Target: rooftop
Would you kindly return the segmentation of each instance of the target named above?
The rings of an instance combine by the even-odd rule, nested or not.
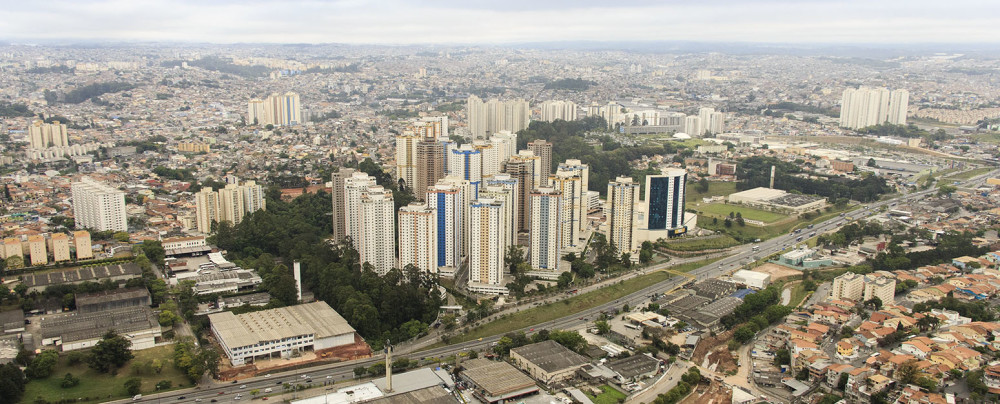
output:
[[[85,305],[97,304],[112,300],[127,300],[141,298],[149,298],[151,294],[143,287],[138,288],[116,289],[84,294],[78,294],[76,297],[76,303],[77,307]]]
[[[632,378],[644,374],[655,371],[659,365],[660,361],[649,356],[645,355],[635,355],[628,357],[608,362],[606,366],[619,374],[625,378]]]
[[[157,315],[148,307],[132,307],[81,314],[77,313],[55,317],[48,317],[41,322],[42,339],[61,337],[63,343],[93,339],[100,337],[110,329],[120,334],[125,334],[152,329],[159,328]]]
[[[134,275],[137,276],[141,274],[141,269],[135,263],[125,263],[110,265],[89,267],[85,267],[71,270],[42,273],[34,273],[22,275],[21,280],[27,287],[44,287],[58,284],[80,282],[91,280],[101,280],[109,278]]]
[[[209,315],[212,326],[228,347],[250,346],[262,341],[273,341],[297,336],[313,334],[316,339],[351,333],[355,331],[342,316],[330,307],[327,303],[321,301],[312,303],[260,311],[236,315],[231,312],[222,312]]]
[[[477,386],[485,391],[490,396],[496,397],[535,386],[534,381],[526,375],[507,362],[492,361],[487,359],[475,359],[464,362],[462,366],[466,368],[463,372],[464,377],[471,381]]]
[[[584,357],[556,342],[551,340],[540,342],[516,348],[511,350],[512,354],[516,353],[527,361],[537,366],[547,372],[551,372],[573,367],[581,366],[588,363],[588,360]]]

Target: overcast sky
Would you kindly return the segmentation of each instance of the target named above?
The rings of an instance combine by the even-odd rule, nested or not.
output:
[[[493,44],[584,40],[593,41],[688,41],[723,42],[822,43],[996,43],[1000,37],[1000,1],[942,0],[885,1],[881,0],[777,0],[623,1],[628,5],[617,5],[615,0],[499,0],[487,2],[472,0],[412,0],[408,1],[310,0],[263,1],[257,0],[1,0],[0,39],[19,41],[46,40],[152,41],[232,43],[469,44]]]

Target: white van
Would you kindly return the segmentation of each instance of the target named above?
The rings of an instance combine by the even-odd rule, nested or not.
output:
[[[132,400],[135,401],[137,401],[141,399],[142,398],[142,394],[138,394],[134,396],[133,396]]]

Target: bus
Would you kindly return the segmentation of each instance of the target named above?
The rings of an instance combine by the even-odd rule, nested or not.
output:
[[[627,328],[638,330],[642,328],[638,325],[630,323],[627,323],[623,325]]]
[[[760,247],[758,246],[753,246],[752,248],[752,252],[758,252],[760,251]]]

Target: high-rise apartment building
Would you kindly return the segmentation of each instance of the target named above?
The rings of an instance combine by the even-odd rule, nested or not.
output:
[[[395,266],[395,210],[392,192],[376,185],[368,188],[361,193],[359,202],[360,232],[357,244],[361,263],[372,265],[374,271],[380,275],[384,275]]]
[[[665,230],[674,232],[671,236],[684,232],[685,198],[687,172],[683,169],[669,168],[662,171],[661,175],[647,175],[645,183],[645,206],[646,222],[643,227],[651,231]]]
[[[399,267],[404,268],[408,265],[412,265],[423,271],[433,274],[438,273],[437,257],[439,241],[436,210],[424,203],[412,203],[399,209]]]
[[[333,231],[332,234],[333,239],[338,242],[344,239],[347,234],[346,230],[347,212],[345,209],[345,180],[353,176],[355,169],[345,168],[340,168],[338,172],[331,173],[331,182],[332,186],[331,190],[333,211],[332,216]]]
[[[891,91],[885,88],[872,88],[863,86],[857,89],[849,88],[843,92],[841,107],[840,126],[853,129],[859,129],[885,123],[900,125],[905,125],[908,105],[908,91],[901,89]]]
[[[874,298],[878,298],[882,303],[884,305],[894,304],[895,288],[896,280],[891,278],[886,277],[866,275],[864,278],[864,290],[863,297],[864,301],[868,301]]]
[[[53,261],[58,262],[69,261],[71,258],[68,236],[64,233],[55,233],[50,236],[49,241],[49,249],[52,251]]]
[[[484,103],[479,97],[472,95],[467,99],[466,114],[469,128],[474,138],[483,139],[501,131],[507,131],[516,132],[527,128],[530,120],[530,112],[528,102],[520,99],[516,100],[503,101],[493,98]]]
[[[489,199],[502,202],[504,207],[504,228],[508,229],[512,229],[517,220],[515,205],[515,199],[516,197],[514,188],[501,183],[496,183],[491,185],[487,184],[480,190],[479,199]],[[517,241],[517,234],[511,230],[506,232],[508,238],[505,242],[509,245],[514,245]]]
[[[31,266],[45,265],[48,261],[46,241],[43,235],[30,235],[28,238],[29,260]]]
[[[228,221],[234,225],[240,223],[246,215],[259,210],[266,210],[266,200],[264,194],[263,187],[252,181],[247,181],[241,185],[237,182],[228,184],[222,189],[215,191],[210,188],[204,188],[195,194],[196,214],[196,225],[201,233],[210,233],[212,222]]]
[[[564,243],[562,239],[563,233],[562,212],[563,204],[561,191],[551,188],[538,188],[530,193],[531,205],[530,262],[532,268],[542,270],[558,270],[561,257],[561,248]]]
[[[505,227],[506,208],[501,200],[479,199],[470,203],[469,225],[470,231],[469,264],[469,290],[484,293],[501,293],[505,266],[504,256],[508,246],[509,235],[506,233],[510,230]]]
[[[435,138],[431,137],[424,137],[417,143],[415,156],[416,181],[412,188],[414,196],[422,200],[429,187],[433,186],[446,175],[447,168],[447,162],[445,156],[446,146],[446,142],[439,141]]]
[[[635,183],[630,177],[618,177],[615,181],[608,184],[607,196],[605,211],[607,231],[607,241],[615,247],[619,254],[631,252],[635,248],[634,237],[636,228],[635,217],[635,206],[639,201],[639,184]]]
[[[482,182],[482,176],[483,156],[481,151],[469,144],[464,144],[459,147],[451,150],[448,158],[449,172],[449,176],[456,176],[464,180],[469,181],[473,189],[473,193],[470,199],[476,199],[478,194],[478,190]]]
[[[533,152],[540,160],[539,166],[540,170],[536,177],[538,181],[535,186],[538,188],[548,186],[548,181],[551,174],[552,166],[552,143],[546,141],[541,139],[537,139],[534,141],[527,144],[527,148]]]
[[[558,166],[557,171],[569,171],[573,172],[580,177],[581,191],[581,197],[579,201],[580,206],[576,208],[580,212],[579,228],[581,233],[586,231],[588,223],[586,217],[590,210],[590,204],[588,199],[589,185],[589,165],[583,164],[580,160],[574,159],[568,159]]]
[[[396,152],[395,156],[396,164],[396,172],[397,180],[403,180],[406,187],[412,188],[416,185],[417,179],[417,147],[422,138],[411,131],[406,131],[396,137]]]
[[[71,185],[75,223],[78,229],[88,228],[100,231],[127,231],[127,218],[126,214],[124,192],[85,177],[80,181]]]
[[[583,242],[580,238],[584,229],[580,222],[585,221],[587,212],[584,197],[586,193],[583,186],[583,182],[579,171],[564,170],[560,169],[549,179],[553,189],[561,195],[560,223],[559,225],[561,248],[574,247]]]
[[[362,194],[368,190],[368,188],[376,186],[376,182],[374,178],[363,172],[354,172],[352,175],[344,180],[345,220],[345,236],[350,237],[356,249],[360,249],[359,238],[361,234],[361,208],[360,203]]]
[[[208,186],[195,193],[196,215],[196,223],[198,231],[206,234],[211,233],[211,226],[213,221],[218,221],[219,215],[219,202],[218,193]]]
[[[700,136],[704,134],[701,128],[701,121],[699,117],[694,115],[690,115],[685,117],[683,125],[683,132],[688,134],[692,136]]]
[[[553,122],[556,120],[573,121],[577,119],[578,115],[578,105],[570,101],[554,100],[549,100],[540,104],[540,116],[542,121]]]
[[[266,100],[254,99],[250,100],[248,104],[248,110],[247,123],[260,125],[287,126],[297,125],[302,123],[301,116],[301,107],[298,94],[293,92],[289,92],[284,94],[272,94]]]
[[[436,215],[435,222],[438,237],[436,257],[436,267],[446,267],[457,268],[463,255],[467,254],[468,229],[466,219],[466,215],[470,201],[471,187],[468,182],[456,177],[446,177],[427,190],[426,201],[429,207],[435,210]]]
[[[488,198],[498,198],[495,186],[504,189],[504,199],[508,206],[510,229],[516,228],[521,216],[528,212],[520,212],[518,202],[520,196],[518,193],[520,189],[517,179],[507,174],[499,174],[486,180],[485,184],[487,188],[495,187],[490,192]],[[517,244],[517,231],[510,231],[510,245]]]
[[[29,148],[34,149],[45,149],[51,147],[61,147],[68,146],[68,135],[66,125],[57,121],[50,123],[46,123],[41,120],[36,120],[28,127],[29,141]]]
[[[616,102],[610,102],[603,106],[593,103],[588,109],[588,116],[602,116],[606,121],[608,128],[614,128],[616,124],[623,123],[623,117],[622,106]]]
[[[504,172],[516,180],[519,188],[515,201],[518,205],[516,210],[520,213],[515,231],[528,231],[530,224],[527,220],[526,213],[530,212],[529,207],[529,194],[536,186],[541,181],[538,181],[538,174],[541,170],[541,160],[531,150],[520,150],[518,154],[510,158],[505,165]]]
[[[502,147],[495,146],[491,141],[483,140],[477,140],[473,142],[473,148],[480,153],[482,165],[481,168],[481,174],[482,178],[489,178],[495,175],[501,171],[502,163]]]

